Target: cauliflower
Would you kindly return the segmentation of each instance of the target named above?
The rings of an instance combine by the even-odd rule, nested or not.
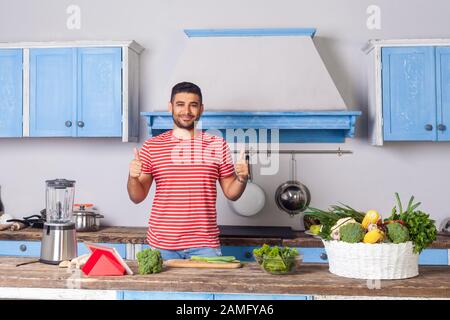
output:
[[[356,222],[353,218],[347,217],[346,218],[342,218],[337,221],[333,227],[331,227],[331,238],[334,240],[340,240],[340,229],[345,225],[351,223],[356,223]]]
[[[365,235],[365,231],[361,224],[357,223],[350,223],[346,224],[340,228],[340,239],[345,242],[354,243],[361,242],[363,239]]]
[[[145,274],[158,273],[162,271],[163,261],[161,254],[159,250],[147,248],[145,250],[138,252],[136,256],[137,256],[139,272],[141,275]]]
[[[389,239],[395,244],[402,243],[408,241],[410,238],[408,228],[403,225],[397,222],[393,223],[391,223],[386,226]]]

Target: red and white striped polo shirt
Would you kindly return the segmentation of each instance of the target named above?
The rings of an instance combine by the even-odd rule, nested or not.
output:
[[[140,152],[143,173],[151,174],[156,184],[156,189],[149,221],[149,228],[147,234],[147,241],[152,247],[169,250],[179,250],[197,247],[220,247],[219,230],[217,224],[216,199],[216,181],[221,178],[230,176],[234,174],[234,167],[229,147],[223,138],[200,131],[196,131],[196,136],[187,140],[179,139],[173,135],[173,129],[146,140]]]

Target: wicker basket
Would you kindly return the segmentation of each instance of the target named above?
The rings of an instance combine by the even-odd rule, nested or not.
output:
[[[399,244],[385,243],[377,244],[355,243],[348,243],[341,241],[323,241],[327,253],[329,264],[329,271],[334,274],[345,277],[363,279],[401,279],[414,277],[418,275],[418,254],[413,254],[413,245],[411,241]]]

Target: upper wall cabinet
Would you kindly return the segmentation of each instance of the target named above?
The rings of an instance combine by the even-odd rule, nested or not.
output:
[[[0,49],[0,137],[18,137],[22,136],[22,58],[22,50],[18,49]]]
[[[17,49],[23,56],[23,88],[20,88],[23,102],[17,108],[23,116],[23,127],[20,126],[23,136],[28,137],[121,137],[124,142],[138,140],[139,108],[138,94],[139,82],[139,55],[144,49],[136,43],[132,42],[86,42],[64,43],[39,43],[23,44],[21,49]],[[0,115],[1,119],[8,122],[13,118]]]
[[[383,145],[383,141],[450,141],[450,41],[424,40],[392,40],[390,41],[372,41],[367,49],[370,61],[369,76],[369,132],[373,145]]]

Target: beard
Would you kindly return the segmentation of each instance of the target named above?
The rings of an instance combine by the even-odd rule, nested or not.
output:
[[[195,123],[197,120],[198,122],[199,117],[195,117],[195,118],[188,122],[183,122],[185,121],[181,120],[178,118],[172,113],[172,116],[173,120],[177,127],[189,130],[194,129]]]

